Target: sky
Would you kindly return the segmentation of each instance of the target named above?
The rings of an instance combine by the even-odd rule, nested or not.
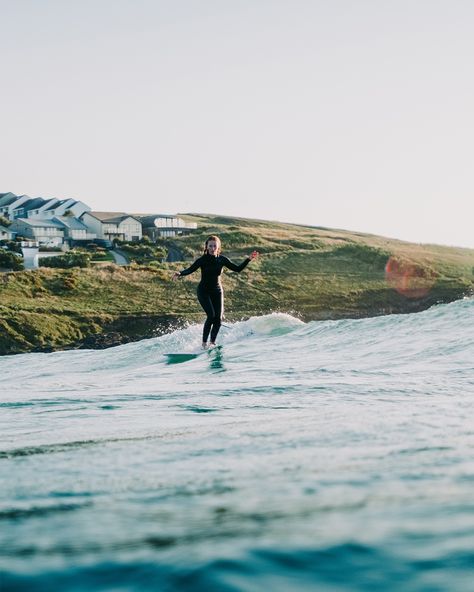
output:
[[[474,34],[474,1],[465,0],[0,0],[2,31],[0,38],[0,192],[83,200],[95,210],[158,213],[201,212],[298,223],[367,232],[415,242],[429,242],[474,248]]]

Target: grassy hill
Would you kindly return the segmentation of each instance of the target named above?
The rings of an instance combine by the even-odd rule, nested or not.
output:
[[[100,347],[156,335],[191,322],[201,322],[203,315],[195,296],[199,273],[177,282],[170,281],[173,270],[184,268],[202,252],[202,245],[208,234],[215,233],[221,237],[225,254],[238,262],[256,247],[262,255],[240,274],[225,272],[226,318],[231,321],[276,311],[288,312],[306,320],[366,316],[422,310],[438,302],[448,302],[472,293],[474,286],[474,250],[408,243],[378,236],[339,230],[201,214],[180,216],[198,223],[198,231],[188,236],[176,237],[172,246],[184,254],[186,261],[120,268],[111,264],[96,268],[61,270],[43,268],[35,271],[12,272],[0,275],[0,354],[78,347]]]

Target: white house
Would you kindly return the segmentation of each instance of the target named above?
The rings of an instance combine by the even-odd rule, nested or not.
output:
[[[2,195],[0,199],[0,214],[9,219],[13,219],[13,211],[23,204],[25,202],[31,199],[28,195],[18,196],[10,192]]]
[[[54,247],[58,247],[63,244],[64,234],[64,227],[60,223],[51,220],[31,219],[24,219],[20,218],[13,221],[10,227],[10,230],[27,239],[37,242],[41,245]]]
[[[45,218],[43,212],[50,209],[52,205],[57,204],[61,201],[56,198],[44,199],[42,204],[35,208],[28,211],[27,216],[28,217]]]
[[[143,233],[150,237],[152,240],[156,240],[157,238],[170,237],[185,233],[197,229],[197,223],[188,223],[175,215],[159,214],[151,215],[135,214],[136,218],[142,223]]]
[[[58,223],[63,228],[64,236],[70,243],[80,241],[90,241],[97,238],[96,234],[90,232],[85,224],[78,219],[72,216],[62,216],[53,218],[52,221]]]
[[[30,212],[34,211],[45,203],[45,199],[41,198],[29,198],[25,201],[12,205],[10,215],[10,219],[13,220],[17,218],[27,218]]]
[[[3,215],[4,217],[8,217],[8,206],[15,200],[19,197],[11,192],[6,192],[8,193],[0,193],[0,215]]]
[[[51,219],[58,216],[71,215],[78,218],[85,212],[91,209],[88,205],[82,202],[71,198],[62,200],[55,198],[44,199],[43,197],[32,198],[26,195],[18,196],[10,192],[0,194],[0,214],[11,220],[18,218],[32,218]]]
[[[117,239],[128,241],[139,241],[142,237],[142,224],[138,219],[128,214],[121,212],[107,212],[87,211],[80,218],[90,232],[96,234],[97,238],[112,240]]]
[[[32,211],[29,217],[39,217],[44,219],[47,218],[51,219],[57,217],[61,217],[67,214],[76,218],[80,218],[84,213],[91,210],[89,206],[82,202],[74,199],[63,199],[65,200],[50,199],[36,212]]]

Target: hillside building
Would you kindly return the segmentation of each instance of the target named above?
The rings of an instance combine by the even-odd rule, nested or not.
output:
[[[187,223],[181,218],[174,215],[158,214],[149,215],[137,214],[133,215],[141,222],[143,229],[143,234],[147,236],[153,241],[155,241],[160,238],[172,237],[177,235],[191,232],[197,228],[197,223]]]
[[[13,221],[9,229],[18,235],[30,241],[36,242],[40,245],[50,247],[61,247],[64,241],[64,226],[58,222],[50,220],[32,219],[26,219],[20,218]]]
[[[116,239],[129,242],[138,241],[143,237],[141,222],[135,217],[123,212],[109,212],[87,211],[80,218],[81,222],[93,233],[99,238],[112,241]]]

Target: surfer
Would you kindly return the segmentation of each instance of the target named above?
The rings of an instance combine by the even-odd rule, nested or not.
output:
[[[212,235],[207,238],[204,248],[204,254],[200,257],[189,267],[174,274],[172,279],[175,280],[201,269],[201,280],[197,289],[197,295],[199,302],[207,316],[203,329],[202,344],[203,348],[207,348],[207,342],[210,334],[210,345],[214,345],[221,325],[224,309],[224,295],[220,276],[224,267],[236,272],[240,272],[254,259],[258,256],[258,251],[253,251],[239,266],[221,254],[221,242],[218,236]]]

